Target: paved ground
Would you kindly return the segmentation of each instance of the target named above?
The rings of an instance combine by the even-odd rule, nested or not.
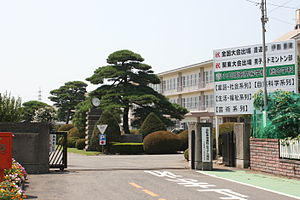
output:
[[[104,200],[194,200],[202,199],[207,200],[213,199],[262,200],[268,199],[277,200],[289,200],[294,198],[275,193],[222,179],[213,177],[214,176],[240,177],[242,173],[233,175],[233,172],[227,170],[208,172],[204,174],[187,169],[187,164],[184,160],[182,155],[116,155],[108,156],[104,155],[94,156],[87,156],[76,154],[69,154],[69,167],[67,172],[54,172],[50,174],[36,175],[29,175],[29,186],[26,192],[28,199],[53,200],[93,200],[97,199]],[[286,182],[286,184],[291,186],[298,182]],[[264,184],[269,185],[273,183],[266,181]],[[245,177],[253,179],[244,172]]]

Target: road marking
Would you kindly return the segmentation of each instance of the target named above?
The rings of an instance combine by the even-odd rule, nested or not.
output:
[[[171,172],[167,171],[143,171],[145,172],[158,177],[163,178],[168,181],[178,183],[176,184],[182,185],[185,187],[198,187],[202,189],[196,191],[201,192],[215,192],[225,196],[218,198],[222,199],[241,200],[247,200],[248,196],[241,194],[240,194],[229,189],[220,189],[214,188],[217,186],[204,182],[199,182],[198,180],[186,178],[182,178],[182,176],[181,175],[177,175]],[[212,187],[213,189],[210,188]]]
[[[132,182],[130,183],[129,184],[137,188],[143,188],[143,187],[135,183]]]
[[[146,189],[142,190],[142,191],[153,197],[155,197],[159,196],[159,195],[150,191]]]
[[[143,187],[135,183],[131,182],[129,182],[129,184],[136,188],[140,189],[143,189],[143,190],[142,191],[149,195],[153,197],[158,197],[159,195],[149,190],[145,189],[144,190]],[[165,200],[167,199],[161,198],[157,199],[160,200]]]
[[[257,186],[256,186],[249,184],[233,180],[221,177],[215,176],[217,175],[208,174],[202,171],[195,171],[197,172],[201,174],[202,174],[216,178],[232,182],[244,185],[255,188],[263,190],[270,192],[271,192],[282,195],[293,198],[298,199],[300,199],[299,197],[292,195],[287,194],[280,192],[275,191],[268,189]]]

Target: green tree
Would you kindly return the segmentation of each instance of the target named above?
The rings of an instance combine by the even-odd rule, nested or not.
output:
[[[144,134],[143,135],[143,137],[145,137],[149,134],[156,131],[161,131],[166,130],[166,128],[162,121],[152,112],[147,116],[140,129],[140,133]]]
[[[1,94],[0,92],[0,122],[18,122],[21,120],[22,116],[21,100],[20,98],[16,98],[7,93]]]
[[[128,50],[121,50],[113,53],[108,56],[107,62],[109,65],[101,67],[95,70],[94,74],[90,77],[86,79],[93,84],[102,84],[101,86],[91,93],[91,95],[100,97],[101,101],[101,108],[104,110],[108,110],[112,112],[121,112],[123,119],[123,129],[126,134],[130,134],[128,122],[128,116],[130,108],[133,108],[133,105],[137,105],[141,108],[148,108],[148,114],[153,111],[149,108],[157,109],[160,103],[167,104],[170,110],[162,109],[156,112],[166,112],[159,115],[168,114],[171,112],[176,113],[180,116],[179,119],[183,117],[178,110],[161,95],[148,86],[148,84],[159,84],[160,82],[159,78],[154,73],[149,65],[142,63],[144,60],[140,55]]]
[[[25,122],[29,122],[33,121],[33,118],[35,114],[35,111],[39,109],[40,108],[47,106],[49,105],[47,104],[39,101],[31,100],[33,101],[29,101],[22,104],[23,114],[23,120],[27,121]]]
[[[51,96],[48,98],[52,101],[56,103],[53,104],[58,108],[58,118],[59,120],[63,120],[68,124],[70,119],[72,116],[74,112],[72,111],[74,110],[76,105],[81,102],[85,100],[85,96],[87,84],[81,81],[72,81],[66,83],[62,86],[57,89],[50,91]]]
[[[259,138],[260,137],[265,138],[276,138],[280,139],[288,137],[295,137],[299,134],[300,130],[300,95],[292,92],[286,91],[282,91],[278,90],[268,95],[268,103],[267,110],[268,118],[267,125],[260,134]],[[254,96],[254,107],[258,110],[263,110],[263,92],[259,90]]]

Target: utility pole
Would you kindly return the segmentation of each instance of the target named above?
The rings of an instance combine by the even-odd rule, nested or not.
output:
[[[263,55],[263,73],[264,91],[264,102],[263,119],[263,126],[266,127],[267,117],[267,94],[268,96],[267,89],[267,82],[266,78],[267,74],[266,73],[266,51],[265,36],[266,28],[265,30],[265,25],[268,21],[267,14],[266,0],[262,0],[261,3],[261,9],[262,15],[261,19],[262,25],[262,37]]]

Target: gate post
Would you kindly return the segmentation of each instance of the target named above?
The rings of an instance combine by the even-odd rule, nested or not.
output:
[[[213,143],[212,136],[212,124],[210,123],[196,123],[190,124],[189,122],[188,134],[189,132],[189,162],[190,166],[192,169],[203,170],[212,170],[213,167],[212,162],[213,153],[212,150]]]

